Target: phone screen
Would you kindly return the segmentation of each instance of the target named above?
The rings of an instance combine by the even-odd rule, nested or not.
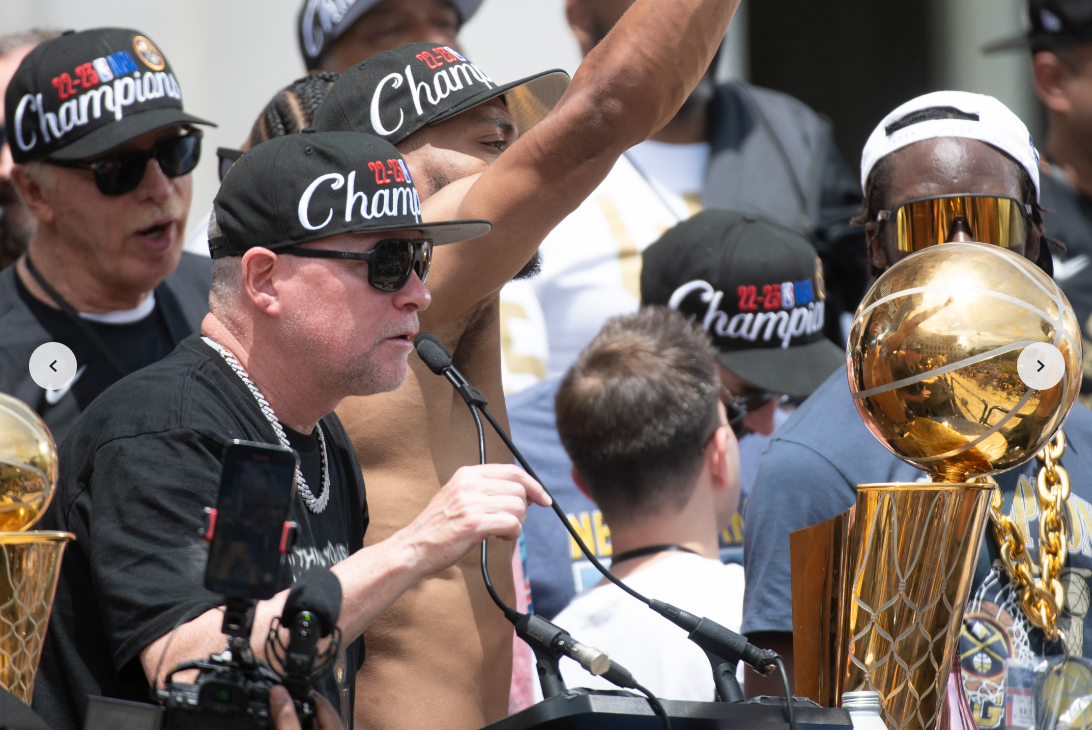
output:
[[[298,455],[293,450],[281,447],[235,440],[225,451],[217,507],[216,521],[206,569],[205,587],[213,593],[263,600],[277,594],[282,557],[280,547],[284,523],[288,520],[296,489],[294,478]]]

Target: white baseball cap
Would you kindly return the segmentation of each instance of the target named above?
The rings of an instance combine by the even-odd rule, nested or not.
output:
[[[1037,201],[1039,194],[1039,157],[1027,127],[1012,111],[994,97],[959,91],[940,91],[920,96],[903,104],[887,115],[873,131],[863,149],[861,161],[861,179],[862,191],[866,188],[869,175],[878,161],[892,152],[919,141],[943,137],[951,137],[975,139],[996,147],[1016,160],[1026,171],[1031,178],[1035,187]]]

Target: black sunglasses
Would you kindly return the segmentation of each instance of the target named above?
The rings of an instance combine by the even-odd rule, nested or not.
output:
[[[67,162],[45,159],[48,163],[56,166],[92,170],[98,190],[106,196],[118,196],[135,190],[143,179],[149,160],[155,159],[163,172],[168,178],[175,178],[190,173],[196,166],[200,158],[202,131],[190,130],[186,135],[162,140],[148,150],[123,152],[93,161]]]
[[[378,242],[371,251],[364,253],[318,249],[311,249],[292,246],[279,249],[278,253],[287,253],[303,257],[350,260],[368,262],[368,282],[372,287],[385,292],[394,292],[400,290],[409,279],[412,273],[416,273],[422,283],[426,282],[431,262],[432,240],[385,239]]]
[[[0,149],[1,151],[7,142],[6,139],[6,129],[4,125],[0,125]]]
[[[232,149],[232,148],[219,147],[217,150],[219,179],[222,182],[230,169],[234,164],[245,152],[241,150]]]
[[[746,417],[751,413],[761,409],[772,401],[777,400],[779,404],[788,401],[788,396],[766,392],[759,392],[737,397],[733,396],[723,386],[721,390],[722,400],[726,408],[729,425],[737,436],[741,435]]]

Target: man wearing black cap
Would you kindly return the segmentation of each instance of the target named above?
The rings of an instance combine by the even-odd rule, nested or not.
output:
[[[149,684],[178,662],[222,651],[220,602],[202,587],[207,548],[199,534],[203,506],[215,504],[223,449],[235,439],[279,444],[300,454],[292,519],[300,525],[300,538],[282,565],[281,586],[286,586],[314,566],[332,569],[341,582],[343,594],[339,622],[346,652],[340,673],[332,663],[314,684],[345,716],[352,711],[352,674],[364,657],[358,640],[365,627],[418,579],[449,567],[485,537],[516,538],[528,503],[550,504],[542,489],[511,464],[461,468],[406,528],[382,543],[361,550],[370,515],[354,450],[333,410],[346,395],[366,396],[401,386],[420,311],[429,305],[427,279],[433,247],[479,236],[490,228],[486,221],[422,223],[417,194],[398,151],[380,140],[348,132],[281,136],[257,146],[233,165],[215,200],[209,242],[215,262],[211,308],[198,335],[187,338],[169,357],[116,383],[84,412],[61,449],[58,488],[42,526],[77,534],[64,562],[34,697],[35,708],[57,729],[78,727],[88,693],[139,700],[147,699]],[[257,605],[252,646],[261,656],[272,618],[280,613],[286,593]]]
[[[670,119],[707,67],[720,42],[736,5],[735,0],[642,0],[634,5],[583,63],[567,89],[564,72],[548,72],[502,86],[451,47],[415,43],[355,65],[336,82],[315,115],[314,128],[363,131],[388,139],[401,150],[424,198],[446,187],[431,204],[439,218],[487,218],[496,230],[466,246],[438,250],[432,286],[433,306],[423,314],[422,328],[435,334],[452,350],[455,364],[497,409],[502,405],[498,292],[504,284],[526,268],[544,237],[596,187],[625,149],[646,138]],[[372,632],[368,661],[361,674],[358,718],[377,725],[428,724],[440,708],[455,726],[479,727],[506,715],[511,674],[512,628],[492,607],[474,560],[469,558],[457,568],[416,586]],[[371,399],[351,399],[338,408],[360,457],[377,516],[367,540],[383,539],[405,526],[458,466],[478,461],[476,434],[465,405],[448,384],[411,356],[410,382],[403,390]],[[490,551],[494,577],[501,595],[514,600],[510,545]],[[499,462],[512,460],[499,439],[487,433],[488,457]],[[391,439],[390,433],[430,432],[427,444]],[[449,638],[442,648],[428,638],[436,631]]]
[[[472,17],[483,0],[338,0],[304,0],[297,22],[301,53],[308,71],[331,71],[343,73],[355,64],[382,52],[415,42],[423,42],[458,48],[456,37],[462,25]]]
[[[642,253],[641,305],[668,305],[699,324],[711,337],[729,421],[739,441],[742,495],[748,494],[760,457],[772,434],[781,394],[805,398],[845,361],[843,352],[823,335],[826,293],[817,252],[802,234],[752,214],[709,209],[672,228]],[[610,529],[597,506],[579,490],[570,475],[573,466],[559,438],[554,408],[561,378],[552,378],[506,398],[514,440],[555,496],[585,533],[601,558],[613,557]],[[572,544],[563,526],[548,515],[533,510],[525,525],[526,565],[536,612],[552,619],[579,591],[598,582],[597,572]],[[743,523],[738,517],[721,536],[721,558],[727,561],[739,562]]]
[[[6,142],[15,164],[11,175],[38,225],[25,255],[0,274],[0,389],[37,409],[59,443],[81,411],[114,381],[167,355],[175,345],[197,329],[207,309],[209,262],[181,253],[192,189],[191,173],[200,156],[201,134],[193,125],[209,123],[183,112],[181,90],[165,57],[151,39],[134,30],[107,28],[68,33],[38,46],[22,60],[5,94]],[[74,379],[45,388],[34,381],[28,362],[38,347],[46,342],[62,342],[74,355]]]
[[[1045,208],[1044,223],[1046,235],[1063,243],[1066,248],[1053,247],[1054,276],[1073,306],[1084,335],[1086,349],[1092,346],[1092,186],[1092,0],[1030,0],[1026,9],[1025,34],[991,44],[984,49],[988,52],[1030,48],[1032,69],[1037,93],[1047,111],[1048,131],[1040,162],[1041,182],[1040,204]],[[1092,360],[1086,359],[1080,399],[1087,406],[1092,406]]]

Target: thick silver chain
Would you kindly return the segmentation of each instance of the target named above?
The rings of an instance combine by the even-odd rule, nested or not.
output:
[[[282,446],[291,448],[282,426],[270,405],[234,355],[210,338],[202,336],[202,340],[212,348],[217,351],[229,366],[239,377],[247,387],[256,400],[262,412],[273,428]],[[330,492],[330,479],[326,444],[321,424],[317,428],[321,450],[322,464],[322,493],[316,498],[312,493],[298,465],[295,474],[299,493],[308,509],[316,514],[322,513],[328,503]]]

